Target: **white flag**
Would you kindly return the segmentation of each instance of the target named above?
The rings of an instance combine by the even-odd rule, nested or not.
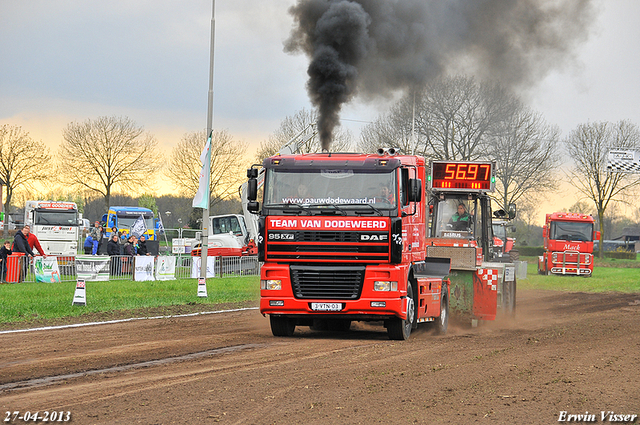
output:
[[[211,133],[201,154],[200,160],[203,165],[199,177],[199,187],[197,193],[196,193],[192,203],[192,207],[205,209],[208,205],[210,194],[209,182],[210,178],[211,150]]]
[[[130,234],[135,236],[138,238],[147,231],[147,228],[144,219],[143,215],[141,215],[131,227],[130,230]]]
[[[158,219],[159,217],[157,232],[162,235],[165,231],[161,216],[160,212],[158,212]]]

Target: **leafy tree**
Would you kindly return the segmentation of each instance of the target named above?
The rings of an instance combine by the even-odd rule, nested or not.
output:
[[[132,193],[141,188],[148,188],[155,180],[154,176],[160,165],[161,156],[157,148],[157,142],[153,136],[147,133],[127,117],[99,117],[94,120],[89,119],[82,123],[70,123],[63,131],[63,140],[58,155],[63,181],[77,187],[85,188],[102,196],[107,207],[111,205],[111,197],[116,189]]]
[[[157,217],[158,210],[158,206],[156,205],[156,201],[153,195],[147,194],[142,194],[138,199],[138,206],[143,208],[147,208],[153,211],[155,217],[156,216]]]
[[[49,175],[49,169],[51,158],[48,150],[43,142],[33,140],[21,127],[5,124],[0,127],[0,178],[4,183],[7,195],[4,202],[4,210],[8,213],[15,191],[21,188],[32,188],[31,182],[46,180]]]

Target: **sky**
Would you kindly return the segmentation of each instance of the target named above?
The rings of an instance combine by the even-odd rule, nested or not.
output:
[[[0,124],[20,125],[35,139],[45,142],[54,154],[62,139],[62,131],[71,122],[80,122],[100,116],[126,116],[156,136],[162,149],[168,154],[184,133],[206,128],[212,0],[169,1],[165,0],[112,0],[107,2],[80,0],[0,0]],[[227,129],[236,139],[248,142],[251,159],[260,142],[277,129],[282,119],[311,106],[305,87],[308,60],[305,56],[286,53],[282,46],[291,31],[293,21],[288,11],[295,0],[217,0],[215,6],[214,129]],[[596,0],[597,12],[587,40],[577,48],[575,61],[554,70],[525,94],[525,101],[550,123],[558,125],[565,136],[580,123],[628,119],[640,125],[640,25],[640,2],[633,0]],[[341,112],[342,125],[358,136],[360,129],[383,112],[387,103],[366,104],[356,99]],[[578,200],[569,187],[562,187],[563,194],[541,208],[566,208]],[[161,183],[157,193],[166,193],[171,188]]]

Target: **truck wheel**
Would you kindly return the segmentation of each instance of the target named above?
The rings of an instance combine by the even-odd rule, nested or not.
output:
[[[519,259],[519,251],[517,250],[512,249],[508,254],[510,258],[511,261],[518,261]]]
[[[293,320],[286,317],[270,315],[270,323],[273,336],[279,336],[288,337],[293,335],[295,328],[295,323]]]
[[[449,312],[448,293],[443,291],[441,298],[441,311],[440,316],[436,319],[435,324],[435,329],[437,334],[442,335],[446,333],[448,328]]]
[[[413,290],[410,282],[407,283],[407,297],[409,300],[408,304],[407,319],[405,320],[395,317],[389,320],[387,324],[387,331],[389,339],[394,340],[407,340],[411,333],[413,323],[415,319],[415,311]]]

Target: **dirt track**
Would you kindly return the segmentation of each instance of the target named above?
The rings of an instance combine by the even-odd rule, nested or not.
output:
[[[4,421],[7,411],[70,411],[73,424],[193,424],[197,423],[262,424],[456,423],[555,424],[561,411],[571,414],[596,414],[596,423],[601,423],[600,411],[640,415],[640,294],[626,295],[521,291],[518,296],[518,314],[516,320],[485,323],[477,328],[451,325],[447,336],[435,336],[422,327],[405,342],[389,341],[383,327],[354,324],[350,332],[341,334],[314,332],[300,326],[293,338],[272,338],[267,321],[255,310],[181,318],[145,320],[116,324],[0,335],[0,403]]]

